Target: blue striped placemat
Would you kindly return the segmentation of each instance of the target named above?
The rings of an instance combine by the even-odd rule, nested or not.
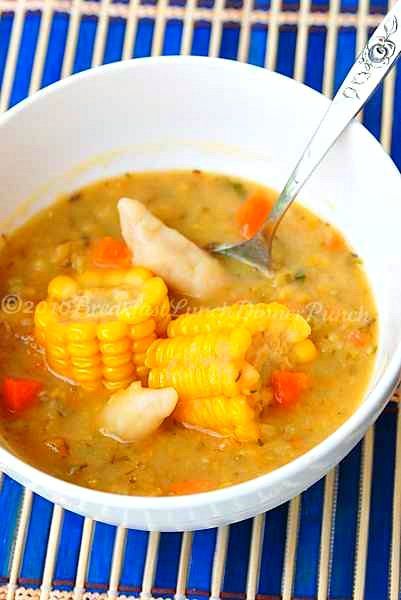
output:
[[[388,597],[391,560],[393,493],[398,404],[390,403],[375,426],[370,515],[366,550],[366,575],[363,596],[367,600],[380,600]],[[360,444],[339,466],[335,473],[334,488],[335,503],[329,540],[330,550],[328,595],[330,599],[347,600],[353,597],[361,482],[362,452]],[[318,598],[323,513],[325,498],[325,481],[321,480],[302,495],[299,504],[300,515],[294,549],[294,567],[291,598]],[[288,523],[289,505],[285,504],[267,513],[263,525],[264,536],[260,559],[260,575],[257,585],[257,597],[264,600],[281,599],[285,566],[288,561]],[[42,584],[50,529],[53,515],[53,504],[34,495],[17,583],[20,588],[39,589]],[[249,520],[229,527],[222,587],[219,593],[221,598],[236,600],[252,596],[247,588],[249,557],[251,549],[253,520]],[[75,589],[84,521],[82,517],[66,511],[63,519],[52,578],[53,594],[79,592]],[[4,475],[0,495],[0,585],[0,596],[5,598],[23,493],[21,486]],[[30,4],[24,17],[15,72],[9,96],[9,105],[13,105],[27,96],[40,32],[43,5],[39,2]],[[195,599],[212,595],[212,580],[218,534],[216,529],[193,533],[185,595]],[[117,528],[96,522],[85,577],[85,592],[97,594],[110,592],[109,587]],[[147,597],[148,592],[143,587],[149,536],[147,532],[127,531],[118,586],[120,594]],[[61,78],[62,67],[73,3],[58,1],[52,14],[41,82],[43,87]],[[171,597],[175,595],[183,535],[178,533],[161,533],[159,543],[151,592],[154,597]],[[321,15],[308,31],[304,80],[307,84],[319,90],[323,87],[328,7],[326,0],[318,0],[311,5],[311,15]],[[358,10],[357,0],[342,0],[339,11],[349,19],[336,29],[337,39],[333,88],[337,88],[353,60],[357,41],[357,20],[352,18]],[[297,1],[285,2],[281,10],[291,16],[279,27],[276,68],[280,73],[293,76],[297,35],[296,22],[290,18],[301,7]],[[80,16],[73,71],[78,72],[91,67],[98,21],[97,10]],[[126,21],[117,13],[108,20],[104,56],[104,63],[120,60],[123,52]],[[0,85],[3,81],[17,3],[3,0],[0,6]],[[268,28],[262,18],[250,27],[248,61],[263,67],[269,36]],[[146,56],[151,53],[156,16],[151,11],[138,19],[133,53],[135,57]],[[228,19],[223,22],[219,50],[220,56],[234,60],[238,55],[241,21]],[[397,165],[401,167],[401,77],[398,69],[395,79],[395,91],[392,154]],[[190,52],[199,55],[208,55],[212,24],[207,17],[195,20]],[[180,50],[183,20],[173,14],[167,21],[162,48],[162,54],[177,54]],[[371,100],[362,120],[375,137],[380,137],[383,92],[379,90]],[[272,8],[267,0],[257,0],[253,8],[262,14]],[[370,5],[372,15],[385,11],[385,4],[381,0]],[[225,9],[235,11],[241,9],[241,0],[227,0]],[[213,8],[213,0],[200,0],[199,6],[207,10]],[[185,3],[177,0],[169,5],[181,9]],[[140,6],[154,7],[154,1],[145,1]]]

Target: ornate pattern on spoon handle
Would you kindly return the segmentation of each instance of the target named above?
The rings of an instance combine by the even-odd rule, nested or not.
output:
[[[344,82],[340,89],[343,97],[347,99],[361,99],[361,94],[371,93],[369,83],[378,76],[378,80],[382,79],[383,74],[375,71],[385,69],[385,73],[394,63],[401,51],[401,33],[399,30],[399,16],[401,19],[401,8],[397,5],[387,16],[371,37],[360,54],[353,68]]]

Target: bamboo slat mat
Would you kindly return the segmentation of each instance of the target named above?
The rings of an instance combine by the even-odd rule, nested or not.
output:
[[[241,600],[316,599],[397,600],[400,596],[401,501],[401,413],[396,402],[391,402],[361,444],[326,478],[289,503],[252,520],[215,530],[181,534],[131,531],[94,522],[54,506],[3,475],[0,496],[0,600],[38,598],[102,600],[133,596],[148,600],[154,597]],[[331,96],[373,27],[388,7],[383,0],[308,0],[188,0],[0,0],[0,110],[4,111],[38,89],[75,72],[109,62],[153,54],[202,54],[246,61],[287,74]],[[365,110],[362,120],[401,167],[401,81],[400,70],[393,72]]]

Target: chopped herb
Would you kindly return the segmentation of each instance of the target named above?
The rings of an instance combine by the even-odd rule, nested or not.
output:
[[[245,187],[241,182],[234,180],[230,179],[226,179],[226,181],[232,188],[240,197],[244,197],[246,195],[246,191]]]
[[[114,455],[113,455],[110,462],[112,463],[110,464],[115,464],[117,463],[129,461],[129,457],[125,455],[120,456]]]
[[[70,203],[74,203],[80,200],[81,198],[81,193],[77,192],[78,193],[74,193],[69,196],[68,200]]]
[[[351,259],[354,264],[362,264],[363,261],[362,260],[359,256],[359,255],[353,252],[351,252],[350,255]]]
[[[303,269],[296,271],[294,275],[294,280],[300,281],[304,281],[306,279],[306,275],[304,271],[305,270],[301,270]]]
[[[91,241],[89,236],[85,234],[84,234],[80,236],[80,240],[82,243],[84,247],[88,247],[90,245],[90,241]]]

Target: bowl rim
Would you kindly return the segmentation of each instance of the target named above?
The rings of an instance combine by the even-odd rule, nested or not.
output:
[[[127,495],[101,491],[75,484],[58,478],[33,466],[5,448],[0,447],[0,463],[5,472],[23,473],[23,478],[28,480],[33,491],[45,489],[54,491],[54,496],[62,496],[66,498],[77,498],[81,501],[90,504],[106,505],[109,509],[123,509],[132,507],[138,510],[162,512],[174,509],[182,510],[193,509],[213,501],[214,507],[235,497],[248,496],[268,487],[273,487],[280,482],[291,479],[295,474],[305,471],[311,466],[331,454],[344,438],[351,436],[372,422],[383,408],[398,383],[401,372],[401,339],[383,372],[378,388],[370,391],[356,410],[340,427],[314,447],[290,462],[272,471],[243,482],[223,488],[189,495],[171,496],[151,496]],[[52,94],[86,79],[94,79],[110,71],[126,70],[162,64],[172,67],[181,63],[192,63],[194,69],[200,64],[203,68],[207,62],[209,68],[242,70],[252,72],[257,76],[280,80],[281,84],[303,88],[303,94],[319,98],[328,105],[330,100],[306,85],[293,79],[262,67],[227,59],[196,56],[162,56],[137,58],[104,65],[75,74],[54,83],[23,100],[0,116],[0,128],[31,105]],[[380,150],[381,158],[399,179],[401,192],[401,175],[393,161],[380,144],[361,123],[355,122],[354,126],[370,145],[375,145]]]

